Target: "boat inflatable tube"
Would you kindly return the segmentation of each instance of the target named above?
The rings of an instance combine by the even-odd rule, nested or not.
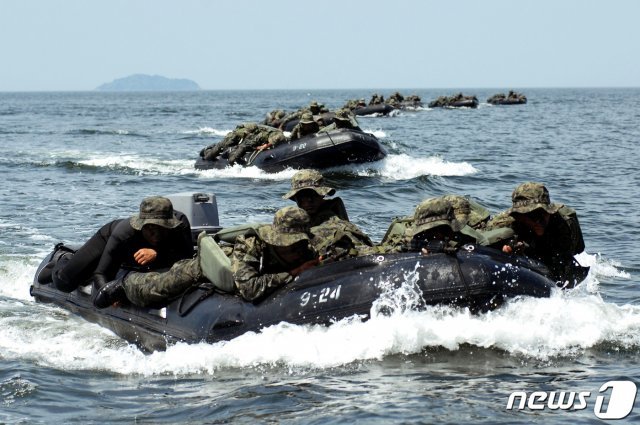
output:
[[[59,292],[50,284],[39,284],[37,274],[50,260],[55,258],[57,250],[70,248],[59,246],[42,261],[29,292],[38,302],[53,303],[92,322],[98,323],[146,351],[163,350],[170,344],[180,342],[195,343],[228,340],[250,331],[257,331],[284,321],[293,324],[330,324],[338,320],[356,315],[365,320],[369,318],[375,301],[407,284],[418,297],[410,308],[419,310],[431,305],[446,305],[468,307],[476,312],[494,309],[505,300],[519,296],[548,297],[556,284],[545,276],[543,268],[487,248],[468,245],[455,253],[434,253],[426,256],[416,253],[364,256],[323,265],[303,272],[297,279],[258,303],[247,302],[238,296],[220,291],[214,285],[206,283],[193,287],[180,297],[161,309],[140,308],[125,302],[116,307],[97,309],[93,306],[91,281],[70,293]]]
[[[216,243],[233,243],[238,235],[252,235],[263,223],[253,223],[221,229],[218,223],[218,210],[213,193],[178,193],[166,196],[185,213],[194,229],[212,235],[200,249],[211,249],[219,260],[219,281],[214,284],[208,282],[192,287],[181,296],[168,302],[166,307],[155,309],[138,307],[126,302],[103,309],[96,309],[93,304],[94,290],[91,280],[84,282],[75,290],[69,293],[59,291],[52,283],[40,283],[38,278],[50,262],[64,261],[77,249],[60,243],[43,259],[36,272],[29,291],[36,301],[55,304],[90,321],[101,325],[146,351],[166,349],[167,345],[179,342],[195,343],[228,340],[250,331],[259,331],[265,327],[284,322],[295,324],[325,324],[356,315],[365,320],[370,317],[375,301],[407,289],[416,296],[411,305],[398,306],[398,308],[423,309],[430,305],[448,305],[468,307],[477,312],[497,308],[505,300],[519,296],[548,297],[557,285],[548,277],[548,270],[541,264],[522,257],[508,255],[493,249],[471,245],[454,252],[435,252],[426,256],[416,253],[364,256],[321,265],[303,272],[294,282],[279,289],[265,299],[256,303],[249,302],[232,293],[233,285],[229,261]],[[129,271],[120,269],[118,278]]]
[[[361,107],[356,108],[352,111],[354,115],[358,116],[375,115],[388,115],[395,109],[397,109],[392,106],[387,104],[375,104],[377,105],[372,105]]]
[[[243,158],[244,166],[255,166],[267,172],[278,172],[288,168],[298,169],[311,168],[320,169],[350,164],[371,162],[380,160],[387,156],[387,151],[373,134],[347,129],[338,129],[327,132],[321,132],[293,141],[279,145],[272,149],[247,153]],[[195,163],[195,168],[200,170],[217,169],[223,169],[229,165],[224,153],[214,160],[205,160],[199,157]]]

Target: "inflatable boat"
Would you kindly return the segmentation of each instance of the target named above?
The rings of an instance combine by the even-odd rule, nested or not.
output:
[[[507,97],[503,95],[495,95],[488,99],[487,98],[487,103],[494,105],[518,105],[527,103],[527,99],[524,95],[520,95],[516,97]]]
[[[358,107],[352,110],[352,113],[357,116],[364,116],[373,115],[375,116],[388,115],[395,109],[397,109],[392,106],[387,104],[377,104],[373,105]]]
[[[423,309],[431,305],[446,305],[468,307],[474,311],[484,311],[498,307],[503,301],[519,296],[548,297],[556,285],[548,278],[545,266],[520,257],[508,256],[498,251],[469,244],[454,252],[435,252],[428,255],[409,253],[364,256],[321,265],[304,272],[292,283],[279,289],[261,302],[248,302],[236,295],[221,292],[208,282],[193,287],[165,307],[157,309],[142,308],[126,303],[97,310],[93,305],[92,282],[88,281],[71,293],[60,292],[51,284],[38,283],[38,275],[46,264],[59,258],[62,252],[74,252],[74,248],[59,244],[42,260],[29,291],[36,301],[55,304],[90,321],[106,327],[119,336],[146,351],[164,350],[169,345],[179,342],[193,343],[229,340],[249,331],[258,332],[265,327],[283,322],[294,324],[330,324],[338,320],[356,315],[365,320],[369,318],[375,301],[394,298],[411,300],[399,308]],[[187,214],[195,227],[214,235],[218,232],[217,209],[213,210],[215,197],[211,194],[177,194],[168,196],[177,208]],[[381,310],[391,312],[394,306],[387,305]]]
[[[428,105],[429,108],[435,108],[439,107],[446,108],[477,108],[479,104],[478,99],[474,96],[456,96],[454,97],[440,97],[434,101],[430,102]]]
[[[346,129],[338,129],[327,132],[321,132],[293,141],[279,145],[272,149],[247,153],[243,158],[244,166],[255,166],[267,172],[277,172],[289,168],[297,169],[308,168],[320,169],[349,164],[371,162],[383,159],[388,153],[373,134]],[[229,165],[226,158],[228,154],[224,153],[214,160],[196,159],[195,168],[200,170],[215,169],[223,169]]]

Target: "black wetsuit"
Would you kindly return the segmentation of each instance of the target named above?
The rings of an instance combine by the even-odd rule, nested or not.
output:
[[[174,211],[175,217],[182,222],[177,228],[171,230],[159,246],[153,246],[143,238],[142,232],[132,228],[129,219],[118,219],[104,225],[67,261],[61,261],[53,272],[53,282],[57,289],[66,292],[72,291],[92,277],[96,286],[100,287],[109,281],[114,279],[121,266],[140,267],[132,257],[139,249],[152,248],[159,254],[152,264],[148,266],[148,270],[155,270],[170,268],[176,261],[193,257],[193,244],[190,226],[188,219],[182,212]]]

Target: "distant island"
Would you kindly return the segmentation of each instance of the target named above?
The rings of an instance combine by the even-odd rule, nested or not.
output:
[[[127,77],[116,79],[114,81],[100,85],[96,90],[103,91],[196,91],[201,89],[197,83],[188,79],[172,79],[157,75],[136,74]]]

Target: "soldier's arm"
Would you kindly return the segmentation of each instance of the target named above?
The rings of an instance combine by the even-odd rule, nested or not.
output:
[[[237,238],[233,253],[232,268],[235,283],[239,293],[246,300],[253,301],[263,297],[277,288],[292,281],[294,277],[287,273],[264,274],[261,269],[264,253],[264,245],[254,237],[250,237],[246,238],[242,235]]]

